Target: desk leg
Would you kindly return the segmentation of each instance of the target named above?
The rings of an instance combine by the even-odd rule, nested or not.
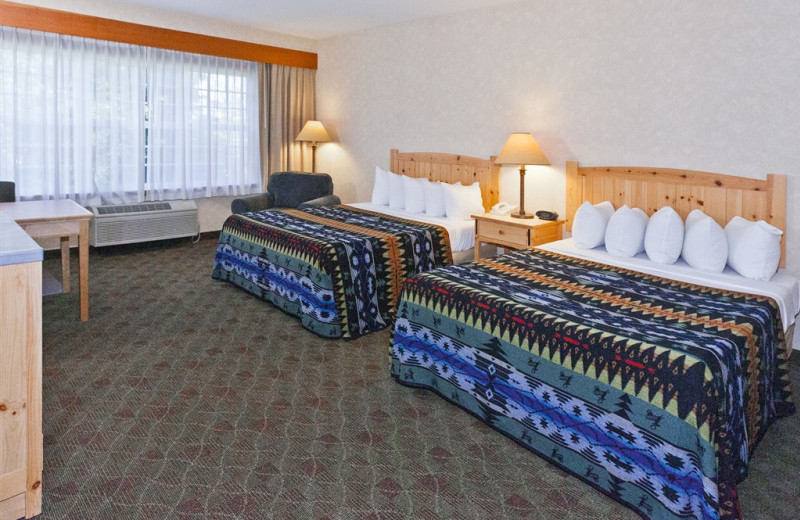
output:
[[[70,236],[62,236],[60,239],[62,270],[62,293],[70,293],[70,250],[69,246]]]
[[[481,244],[477,237],[474,243],[474,261],[476,261],[480,260],[480,248]]]
[[[89,299],[89,285],[88,281],[89,269],[89,253],[88,249],[89,245],[89,220],[80,220],[79,243],[79,272],[80,294],[80,317],[81,321],[88,321]]]

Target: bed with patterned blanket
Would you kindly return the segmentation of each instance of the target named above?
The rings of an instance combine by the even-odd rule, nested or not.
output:
[[[295,316],[299,317],[304,327],[322,336],[354,338],[384,328],[394,315],[401,285],[409,275],[452,264],[452,255],[447,231],[441,227],[344,206],[328,206],[293,210],[273,210],[232,215],[224,224],[216,252],[212,278],[229,282]]]
[[[683,283],[542,250],[513,253],[476,263],[450,267],[412,277],[403,287],[390,349],[392,376],[402,384],[430,389],[533,451],[647,518],[740,518],[736,487],[747,475],[749,457],[774,419],[794,413],[781,318],[773,299]]]

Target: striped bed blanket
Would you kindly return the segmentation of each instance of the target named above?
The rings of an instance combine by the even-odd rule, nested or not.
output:
[[[402,291],[390,351],[392,376],[402,384],[431,389],[556,465],[562,467],[646,518],[735,519],[741,516],[735,487],[745,478],[752,452],[774,419],[794,413],[783,329],[775,302],[767,298],[677,282],[549,252],[532,250],[421,274],[408,280]]]
[[[394,316],[400,289],[404,280],[413,274],[452,264],[452,255],[447,231],[441,227],[345,206],[329,206],[292,210],[272,210],[232,215],[225,222],[219,238],[212,275],[214,279],[227,281],[301,319],[303,326],[321,336],[354,338],[384,328]]]

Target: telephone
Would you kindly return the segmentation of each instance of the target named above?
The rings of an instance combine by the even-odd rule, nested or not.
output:
[[[536,217],[542,220],[553,221],[558,220],[558,215],[556,212],[544,210],[540,210],[535,213]]]
[[[490,213],[496,215],[507,215],[517,210],[518,206],[512,204],[507,202],[500,202],[491,207]]]

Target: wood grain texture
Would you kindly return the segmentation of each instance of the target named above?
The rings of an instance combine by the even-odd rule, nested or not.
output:
[[[571,231],[574,215],[580,205],[587,200],[593,204],[608,200],[617,208],[625,204],[643,209],[650,216],[663,206],[670,205],[684,219],[693,209],[699,209],[716,220],[723,227],[735,216],[741,216],[750,220],[762,220],[784,231],[781,241],[781,268],[786,266],[786,175],[768,174],[765,180],[698,171],[660,168],[628,167],[581,167],[577,162],[569,161],[566,166],[567,192],[567,230]]]
[[[24,481],[26,456],[27,380],[27,365],[26,344],[27,332],[26,313],[28,264],[15,264],[0,267],[0,315],[3,319],[0,323],[0,448],[0,492],[5,494],[0,499],[4,499],[17,494],[25,489]],[[20,474],[23,478],[20,482]]]
[[[26,320],[27,385],[27,407],[26,480],[25,503],[26,519],[41,514],[42,506],[43,440],[42,425],[42,280],[41,262],[28,264],[30,275],[27,289]]]
[[[506,248],[517,249],[528,248],[561,239],[563,220],[549,221],[544,221],[538,218],[528,219],[515,218],[509,215],[496,215],[488,213],[479,215],[471,215],[475,222],[475,236],[474,261],[481,259],[481,244],[490,244]]]
[[[21,493],[17,495],[4,500],[0,499],[0,520],[16,520],[25,516],[25,495]]]
[[[312,69],[317,69],[317,54],[309,52],[216,37],[144,25],[15,3],[0,0],[0,25],[102,40],[160,48],[193,53],[265,63]]]
[[[392,149],[390,153],[390,170],[395,173],[409,176],[426,178],[433,182],[440,181],[450,183],[460,182],[465,185],[469,185],[475,182],[479,182],[484,207],[487,211],[499,201],[499,176],[500,166],[494,163],[495,156],[485,159],[455,154],[423,152],[400,152],[396,149]]]
[[[0,266],[0,518],[32,517],[41,513],[42,443],[41,390],[42,386],[41,329],[41,309],[42,281],[41,261]]]

